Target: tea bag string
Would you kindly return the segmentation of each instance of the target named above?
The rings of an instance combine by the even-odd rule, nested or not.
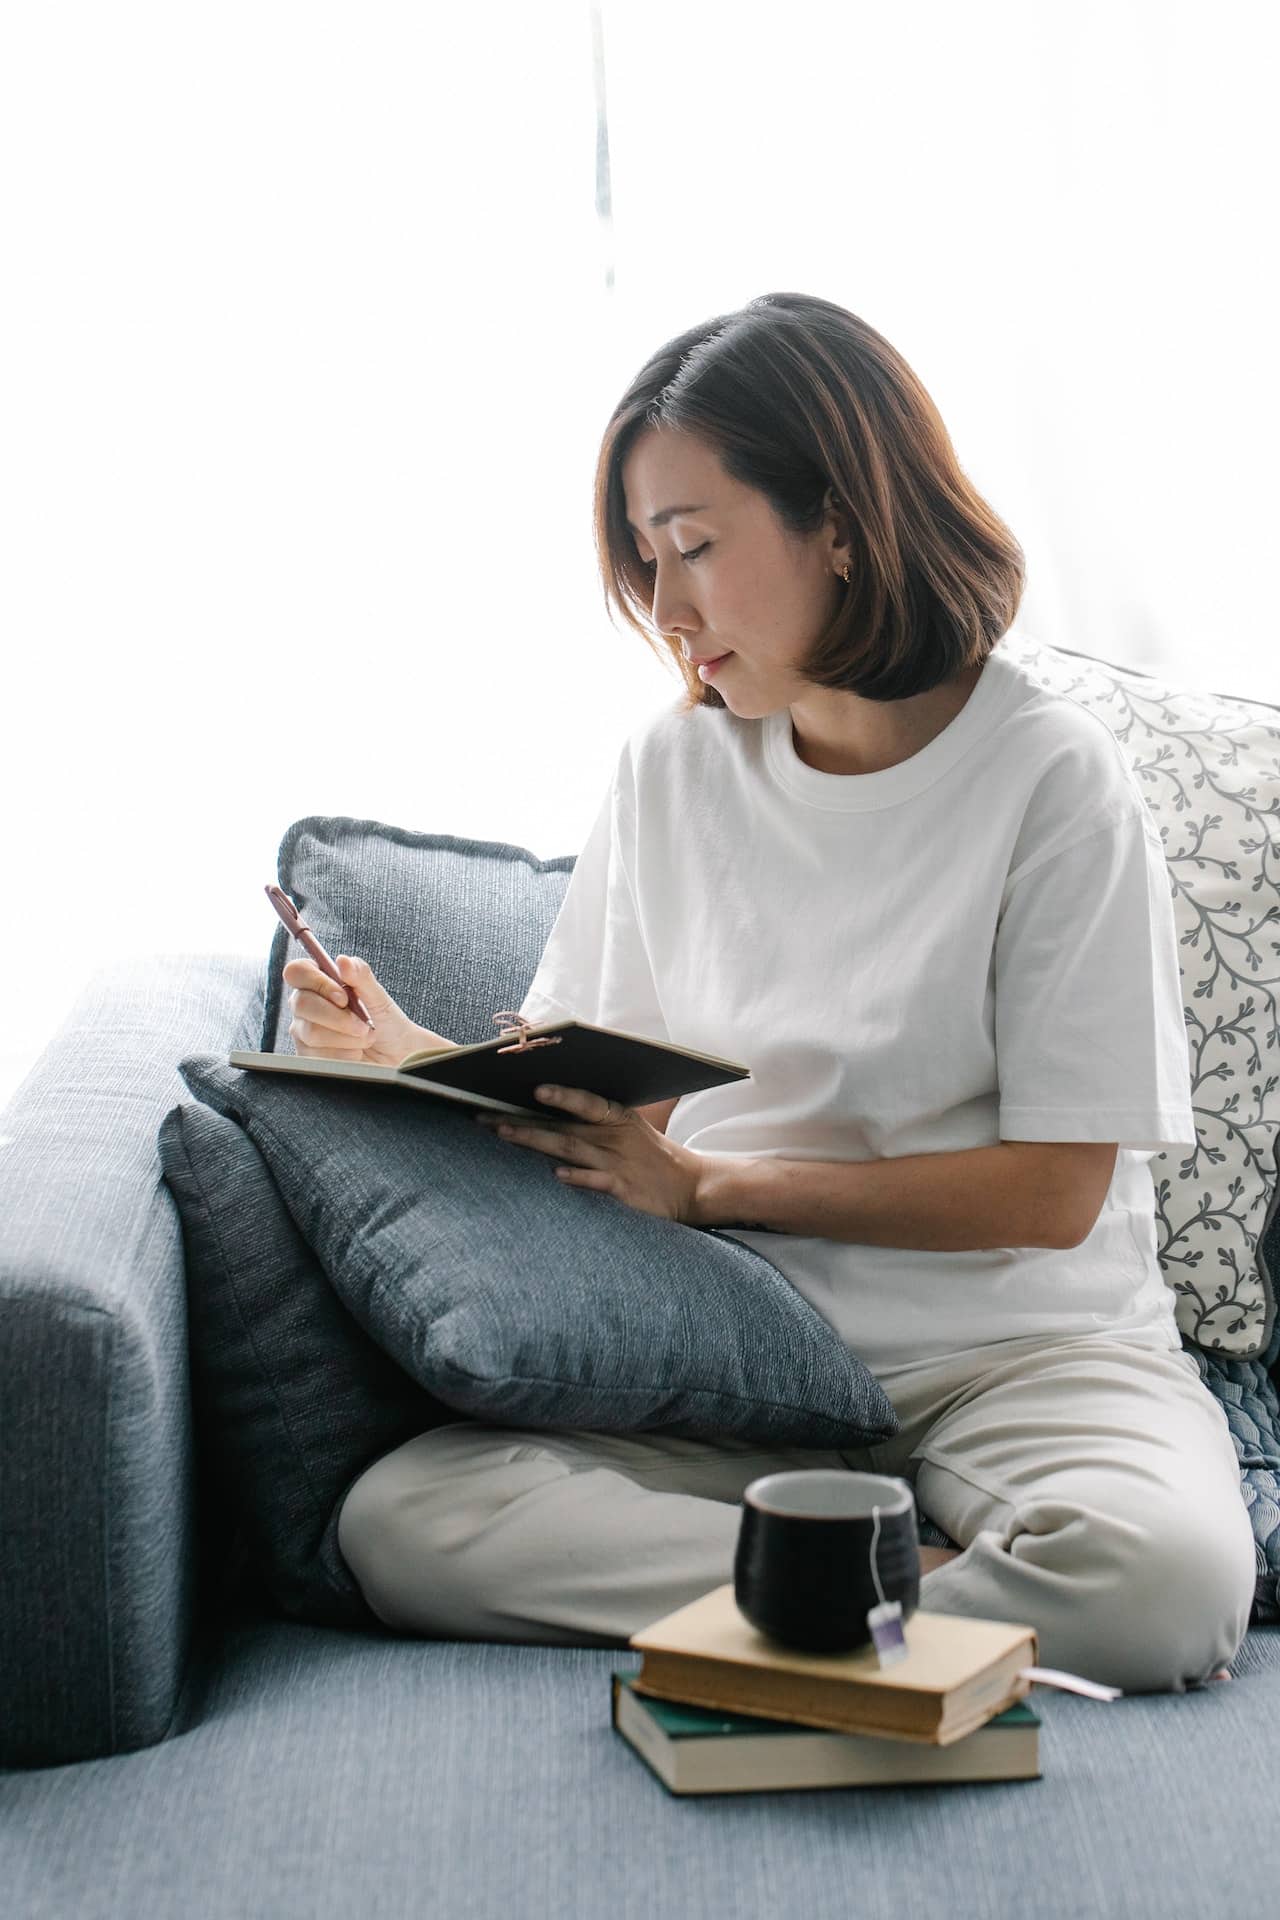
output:
[[[879,1574],[876,1548],[880,1530],[880,1510],[878,1505],[873,1505],[873,1513],[874,1525],[870,1551],[872,1571],[879,1603],[883,1605],[887,1604]]]

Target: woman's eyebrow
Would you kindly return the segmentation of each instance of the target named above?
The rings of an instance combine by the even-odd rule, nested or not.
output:
[[[701,505],[674,505],[662,510],[650,517],[649,526],[656,527],[664,525],[675,516],[682,514],[695,514],[706,511],[706,504]],[[640,530],[628,519],[626,524],[633,533]]]

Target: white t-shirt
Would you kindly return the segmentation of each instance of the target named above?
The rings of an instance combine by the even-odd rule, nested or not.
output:
[[[1095,1228],[1079,1247],[928,1251],[723,1227],[776,1265],[878,1376],[994,1342],[1105,1333],[1167,1351],[1181,1347],[1172,1299],[1157,1262],[1151,1151],[1196,1144],[1172,901],[1161,840],[1136,778],[1105,722],[1068,697],[1043,690],[1013,653],[997,646],[960,713],[926,747],[894,767],[862,775],[829,775],[797,756],[789,709],[747,720],[725,708],[663,709],[631,732],[573,873],[521,1013],[533,1021],[569,1015],[742,1062],[752,1078],[681,1098],[668,1121],[667,1137],[698,1152],[836,1162],[949,1152],[1011,1140],[1119,1143],[1113,1179]]]

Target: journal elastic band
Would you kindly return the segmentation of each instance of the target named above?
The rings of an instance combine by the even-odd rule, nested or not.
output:
[[[491,1014],[492,1021],[508,1024],[500,1026],[500,1038],[506,1038],[510,1034],[519,1034],[519,1040],[513,1044],[498,1048],[497,1052],[527,1051],[537,1047],[560,1044],[563,1036],[545,1036],[534,1039],[528,1038],[532,1023],[518,1012],[505,1010]]]

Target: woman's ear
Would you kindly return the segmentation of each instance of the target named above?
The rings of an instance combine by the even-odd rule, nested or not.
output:
[[[830,534],[832,545],[831,557],[835,571],[840,572],[844,565],[852,561],[850,530],[848,519],[841,503],[837,501],[832,488],[828,487],[824,499],[827,529]]]

